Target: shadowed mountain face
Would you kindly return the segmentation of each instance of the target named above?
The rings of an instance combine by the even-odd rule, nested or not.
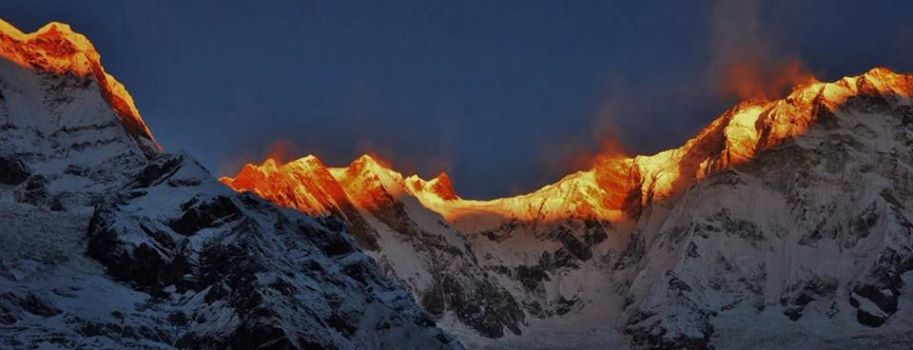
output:
[[[30,35],[0,23],[0,223],[0,348],[145,348],[406,349],[511,348],[909,348],[912,292],[906,282],[913,270],[913,107],[913,77],[881,69],[827,83],[809,82],[782,99],[745,101],[728,110],[680,147],[649,156],[600,155],[589,167],[529,194],[490,200],[468,200],[455,193],[447,173],[430,180],[404,175],[368,155],[344,167],[328,167],[312,155],[283,165],[273,160],[244,167],[238,175],[217,180],[188,155],[162,152],[122,86],[105,73],[91,43],[62,24],[51,24]]]
[[[509,318],[493,318],[519,336],[485,340],[501,334],[460,317],[460,303],[422,303],[446,327],[479,346],[617,346],[622,338],[632,346],[668,348],[740,347],[752,344],[775,347],[784,337],[809,346],[908,346],[903,334],[909,330],[902,300],[912,295],[903,280],[913,260],[909,213],[913,108],[913,77],[879,68],[830,83],[814,82],[798,86],[785,99],[745,101],[727,111],[682,146],[650,156],[603,155],[594,159],[593,166],[529,194],[490,200],[467,200],[454,193],[446,173],[432,180],[404,176],[366,155],[346,167],[328,168],[313,156],[286,164],[246,165],[238,176],[220,179],[236,191],[251,192],[278,204],[318,216],[344,212],[348,226],[369,225],[360,241],[384,267],[388,275],[406,285],[417,300],[425,301],[442,289],[460,292],[482,283],[507,292],[505,296],[481,294],[475,302],[496,305],[509,299],[523,310]],[[447,262],[462,261],[483,272],[456,287],[433,277],[442,259]],[[417,239],[438,229],[453,245]],[[468,259],[443,253],[458,247]],[[514,315],[512,308],[497,308],[497,313]],[[541,339],[563,339],[551,344]]]
[[[91,43],[65,25],[53,23],[32,34],[23,34],[0,20],[0,223],[0,349],[58,348],[331,349],[379,348],[448,349],[463,347],[441,331],[406,291],[384,276],[374,261],[360,250],[337,218],[315,219],[225,187],[188,155],[163,153],[120,85],[103,70]]]

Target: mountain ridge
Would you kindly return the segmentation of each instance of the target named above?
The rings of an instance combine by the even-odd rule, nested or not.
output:
[[[816,82],[797,86],[785,98],[770,100],[757,99],[740,102],[716,118],[681,146],[649,155],[625,156],[614,154],[596,156],[591,167],[565,176],[559,180],[526,194],[485,200],[464,199],[454,192],[450,178],[445,172],[432,180],[425,180],[416,175],[405,177],[407,193],[452,223],[468,212],[485,212],[507,218],[531,219],[543,216],[560,219],[566,216],[589,216],[596,219],[619,221],[638,214],[640,208],[655,200],[670,196],[679,189],[711,173],[748,161],[757,153],[803,133],[824,114],[830,113],[851,98],[868,95],[892,95],[908,97],[913,94],[913,76],[895,73],[886,68],[878,67],[857,76],[849,76],[830,83]],[[374,163],[380,170],[374,170],[404,178],[402,174],[389,167]],[[231,185],[233,177],[223,176],[221,182]],[[366,155],[352,162],[347,168],[355,167]],[[576,209],[566,208],[568,204],[577,205]],[[243,168],[259,166],[248,163]],[[256,188],[232,187],[239,190]],[[639,201],[630,197],[640,195]],[[316,158],[315,154],[304,158]]]
[[[65,25],[54,22],[31,34],[23,34],[0,20],[0,194],[0,348],[173,349],[347,349],[368,348],[463,349],[460,343],[442,331],[404,288],[385,277],[378,264],[361,250],[339,219],[310,217],[297,211],[285,209],[250,194],[239,194],[222,185],[190,155],[163,152],[126,96],[118,93],[119,84],[104,72],[89,41]]]
[[[527,195],[484,201],[460,198],[446,173],[429,180],[403,175],[373,156],[361,156],[345,167],[329,167],[313,156],[286,163],[271,160],[243,167],[239,176],[216,179],[189,155],[160,152],[106,94],[106,75],[54,71],[39,59],[75,54],[63,28],[51,25],[33,38],[40,45],[63,45],[60,53],[39,45],[35,63],[0,60],[0,214],[5,222],[0,232],[0,346],[192,348],[462,348],[461,342],[477,348],[614,348],[689,349],[767,347],[847,348],[870,347],[909,348],[913,268],[913,131],[913,78],[881,68],[829,83],[811,82],[782,99],[746,101],[731,108],[678,148],[647,156],[601,155],[592,166]],[[85,51],[76,51],[78,67],[90,67]]]
[[[569,347],[560,341],[552,342],[553,334],[599,334],[574,341],[599,347],[619,346],[617,338],[625,338],[631,347],[704,349],[726,343],[726,348],[746,346],[728,337],[747,330],[732,325],[757,319],[775,331],[751,335],[764,344],[789,331],[788,323],[800,327],[802,341],[831,346],[824,330],[852,329],[850,343],[863,345],[883,336],[900,345],[904,319],[897,311],[909,294],[901,276],[912,270],[913,251],[904,232],[910,173],[907,130],[913,119],[910,109],[913,77],[877,67],[860,75],[799,86],[782,99],[743,101],[723,113],[680,147],[645,156],[600,155],[591,168],[578,171],[528,194],[483,201],[462,198],[449,191],[449,176],[428,180],[402,174],[362,156],[346,167],[330,168],[336,180],[368,186],[341,186],[355,203],[367,198],[383,205],[356,205],[380,232],[391,229],[372,256],[389,263],[388,276],[408,285],[410,279],[399,272],[416,263],[386,259],[405,253],[390,242],[411,241],[416,251],[440,252],[448,249],[427,241],[415,241],[416,234],[439,226],[448,228],[448,236],[463,242],[484,279],[507,291],[523,313],[513,334],[484,333],[460,320],[447,319],[447,313],[432,313],[471,346]],[[418,301],[437,289],[419,284],[409,288]],[[426,266],[436,265],[443,255],[420,257]],[[895,165],[895,169],[872,171],[880,161]],[[853,173],[866,175],[866,182],[846,182]],[[832,260],[846,262],[831,272],[816,265],[830,266]],[[417,219],[430,216],[439,221],[421,224]],[[889,193],[878,198],[866,193]],[[220,180],[232,186],[230,176]],[[266,197],[282,206],[282,200]]]
[[[51,22],[31,33],[25,33],[0,18],[0,57],[21,66],[58,75],[71,75],[84,78],[91,75],[99,82],[100,92],[130,133],[147,148],[149,153],[153,154],[162,150],[143,120],[130,94],[118,80],[106,72],[101,64],[101,57],[92,44],[85,36],[76,32],[67,24],[56,22]]]

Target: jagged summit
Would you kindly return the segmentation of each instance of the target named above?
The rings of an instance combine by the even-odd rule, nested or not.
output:
[[[879,67],[857,76],[846,77],[834,82],[813,82],[798,86],[785,98],[770,100],[757,99],[741,102],[722,114],[680,147],[649,155],[626,157],[616,155],[596,157],[592,168],[569,175],[554,183],[528,194],[482,201],[463,199],[454,192],[450,178],[445,174],[427,181],[413,174],[405,179],[405,190],[428,208],[440,214],[450,221],[472,218],[496,216],[520,220],[586,217],[616,221],[638,216],[643,207],[655,201],[667,198],[697,180],[724,169],[747,162],[757,154],[796,136],[804,134],[809,128],[852,99],[873,96],[886,98],[907,97],[913,94],[913,77]],[[356,175],[374,174],[386,185],[403,181],[401,175],[365,154],[346,167],[331,171],[337,179],[343,177],[343,169],[350,179]]]
[[[338,219],[317,219],[226,188],[189,155],[166,153],[156,144],[124,88],[102,69],[92,43],[63,24],[52,23],[28,35],[0,20],[0,232],[0,348],[277,349],[462,349],[461,345],[440,330],[404,289],[385,277],[375,261],[365,254]],[[315,157],[285,164],[268,159],[262,167],[246,166],[236,182],[258,187],[265,197],[270,189],[262,185],[281,180],[291,185],[282,191],[307,186],[321,197],[296,197],[295,208],[336,208],[335,200],[346,195],[332,192],[333,177]],[[276,176],[280,169],[289,169],[290,177]],[[345,219],[346,211],[329,213]]]
[[[664,200],[689,184],[708,175],[751,160],[756,154],[806,132],[808,128],[852,99],[873,96],[888,98],[913,95],[913,77],[893,72],[886,68],[874,68],[861,75],[843,78],[834,82],[813,82],[796,87],[787,97],[773,100],[756,99],[739,103],[722,114],[680,147],[647,156],[642,155],[630,157],[611,155],[595,157],[592,168],[569,175],[554,183],[527,194],[489,200],[465,200],[454,192],[450,177],[444,173],[431,180],[425,180],[416,175],[405,177],[368,155],[359,157],[346,167],[329,169],[334,177],[343,183],[342,187],[359,193],[349,193],[349,197],[366,198],[364,187],[348,185],[357,180],[375,176],[393,195],[399,195],[401,187],[425,206],[452,222],[463,219],[494,216],[521,220],[544,219],[554,220],[571,217],[600,219],[616,221],[637,216],[644,207],[655,201]]]
[[[56,23],[29,35],[4,27],[0,80],[0,204],[6,214],[1,228],[0,325],[0,346],[13,347],[48,341],[59,347],[91,347],[102,333],[105,347],[200,348],[254,348],[262,345],[291,348],[461,348],[437,328],[437,324],[463,339],[502,342],[493,348],[622,348],[636,343],[648,348],[743,348],[760,340],[775,349],[798,337],[800,346],[823,348],[849,340],[848,347],[909,347],[910,301],[909,275],[913,269],[912,168],[913,78],[882,68],[832,82],[808,82],[781,99],[744,101],[727,110],[683,145],[652,155],[602,154],[585,168],[528,194],[489,200],[461,199],[445,172],[427,181],[416,175],[406,177],[377,156],[365,155],[342,167],[329,167],[314,155],[287,162],[275,159],[244,166],[236,176],[219,179],[234,192],[214,182],[209,173],[188,156],[139,151],[152,134],[129,126],[140,114],[124,114],[90,44],[65,26]],[[259,198],[234,191],[251,193],[310,216],[278,208]],[[610,345],[615,330],[629,342]]]
[[[20,66],[57,75],[70,75],[81,78],[92,78],[98,83],[99,92],[114,111],[128,132],[140,142],[156,151],[161,151],[161,146],[157,144],[151,132],[143,120],[131,96],[120,82],[106,72],[101,64],[101,57],[92,44],[85,36],[76,32],[66,23],[52,22],[31,33],[25,33],[0,18],[0,57]]]
[[[425,181],[415,176],[406,179],[411,185],[406,188],[426,206],[452,221],[465,217],[494,215],[519,219],[577,217],[593,217],[601,219],[618,220],[638,215],[643,207],[657,200],[663,200],[694,181],[713,173],[751,160],[757,153],[771,148],[793,137],[804,134],[808,128],[852,99],[873,96],[888,98],[913,95],[913,77],[893,72],[885,68],[875,68],[861,75],[843,78],[834,82],[814,82],[796,87],[786,98],[771,100],[751,100],[740,103],[725,112],[680,147],[648,156],[621,157],[617,156],[597,157],[592,168],[573,174],[531,193],[513,197],[482,201],[462,199],[450,191],[440,192],[428,187],[436,180]],[[444,178],[443,183],[449,183],[449,178]]]
[[[455,193],[451,179],[447,173],[442,172],[437,176],[430,180],[422,180],[419,176],[415,175],[410,176],[405,180],[408,185],[408,190],[416,196],[423,196],[429,199],[434,198],[447,201],[457,200],[461,198]]]
[[[227,176],[219,178],[221,182],[238,191],[250,191],[267,198],[273,198],[278,204],[297,209],[313,215],[330,214],[344,202],[352,201],[358,203],[362,197],[370,197],[374,187],[382,186],[383,190],[396,194],[402,192],[402,175],[386,167],[369,155],[363,155],[347,166],[332,168],[328,167],[314,155],[309,155],[280,165],[274,158],[269,158],[260,165],[245,164],[236,176],[232,177]],[[285,198],[280,200],[274,196]]]
[[[246,164],[235,177],[223,177],[218,180],[237,191],[250,191],[264,198],[273,198],[276,203],[283,206],[296,209],[312,215],[325,215],[338,213],[336,209],[345,201],[345,194],[327,168],[316,156],[308,156],[285,164],[281,164],[273,158],[269,158],[260,165]]]

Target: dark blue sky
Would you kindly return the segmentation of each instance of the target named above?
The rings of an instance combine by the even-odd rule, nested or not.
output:
[[[368,149],[393,160],[395,167],[428,176],[444,169],[451,173],[458,193],[466,197],[488,197],[533,190],[569,172],[580,154],[597,150],[602,139],[616,139],[628,153],[649,153],[681,143],[737,99],[720,87],[725,67],[732,62],[753,61],[765,75],[774,75],[778,67],[795,60],[824,80],[858,73],[878,64],[902,71],[913,71],[913,1],[737,1],[637,1],[625,2],[545,1],[418,1],[414,2],[306,1],[2,1],[0,16],[28,32],[51,20],[65,21],[94,41],[107,70],[124,82],[159,141],[169,150],[186,149],[219,175],[233,173],[243,161],[259,160],[280,139],[292,155],[316,154],[332,165],[343,164]]]

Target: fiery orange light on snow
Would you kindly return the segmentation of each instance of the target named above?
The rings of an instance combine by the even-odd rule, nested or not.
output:
[[[405,178],[384,162],[371,155],[361,156],[346,167],[327,168],[310,156],[279,166],[269,159],[261,165],[247,165],[235,178],[222,178],[223,182],[239,191],[251,191],[280,204],[314,214],[328,213],[327,208],[342,202],[351,202],[361,210],[369,212],[395,210],[393,202],[409,196],[453,224],[468,219],[479,221],[513,219],[523,220],[538,219],[587,218],[615,221],[638,217],[643,209],[652,203],[675,195],[694,182],[716,172],[751,161],[757,153],[775,146],[790,138],[804,134],[818,120],[837,110],[852,96],[871,94],[905,96],[913,96],[913,76],[899,74],[877,67],[859,76],[847,77],[832,83],[817,82],[795,69],[788,80],[801,81],[786,98],[771,100],[753,99],[740,103],[722,114],[682,146],[646,156],[626,156],[617,145],[608,144],[601,152],[589,157],[588,168],[568,175],[554,183],[527,194],[489,200],[473,200],[461,198],[453,190],[451,179],[445,172],[429,181],[414,175]],[[305,166],[291,166],[299,163],[309,164]]]
[[[125,126],[132,134],[142,136],[154,144],[154,138],[138,112],[133,100],[122,84],[104,70],[100,62],[100,56],[90,41],[83,35],[73,32],[68,24],[52,22],[32,33],[24,33],[7,22],[0,20],[0,56],[22,67],[55,73],[61,75],[70,75],[81,78],[94,77],[104,98],[114,110]],[[155,148],[161,149],[156,143]]]

